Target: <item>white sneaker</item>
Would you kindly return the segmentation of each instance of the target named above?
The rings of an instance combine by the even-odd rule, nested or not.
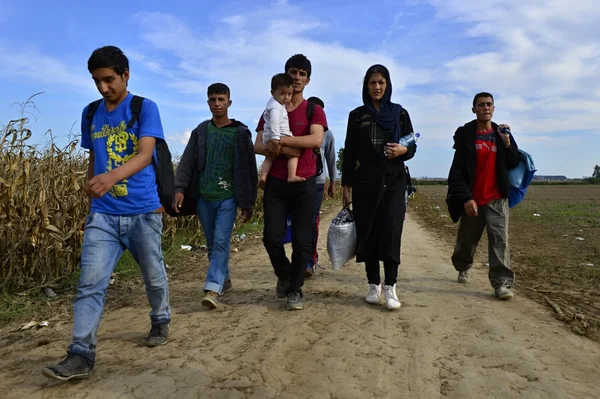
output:
[[[398,298],[396,294],[396,285],[391,286],[387,285],[383,285],[384,297],[385,301],[388,309],[391,310],[399,309],[402,305]]]
[[[373,284],[369,284],[369,291],[367,296],[365,297],[365,301],[370,304],[379,304],[380,300],[381,286],[379,285]]]

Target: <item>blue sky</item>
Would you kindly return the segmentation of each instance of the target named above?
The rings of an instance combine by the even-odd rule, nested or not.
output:
[[[409,164],[413,176],[446,177],[452,156],[452,137],[457,127],[472,119],[471,100],[477,91],[491,91],[496,97],[495,122],[510,124],[518,144],[534,157],[539,174],[560,174],[572,177],[589,176],[600,161],[600,138],[597,117],[600,106],[600,26],[600,9],[594,0],[571,2],[564,0],[487,0],[440,0],[378,1],[369,6],[363,1],[264,0],[224,1],[147,1],[60,2],[4,0],[0,7],[0,121],[4,123],[19,116],[19,108],[10,104],[23,101],[37,91],[35,118],[30,121],[34,142],[45,143],[49,129],[61,144],[66,144],[68,131],[78,135],[82,107],[99,97],[85,65],[93,49],[107,44],[120,46],[131,61],[130,91],[154,100],[159,106],[166,136],[174,153],[181,154],[190,131],[209,115],[206,103],[206,86],[218,81],[228,84],[233,92],[230,116],[249,125],[252,131],[268,99],[271,75],[282,71],[286,59],[297,52],[307,55],[313,64],[313,74],[304,96],[316,95],[324,100],[328,121],[336,139],[336,147],[343,146],[348,113],[361,103],[362,77],[369,66],[379,62],[389,67],[394,88],[393,99],[409,111],[415,130],[422,133],[417,154]]]

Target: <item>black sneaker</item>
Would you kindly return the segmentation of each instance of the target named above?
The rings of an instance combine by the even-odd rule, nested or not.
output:
[[[286,298],[286,290],[287,290],[289,286],[289,282],[280,278],[278,278],[276,289],[276,294],[277,298]]]
[[[62,381],[67,381],[73,379],[86,379],[91,375],[94,367],[93,363],[83,356],[75,354],[68,354],[62,361],[55,365],[48,365],[42,369],[42,374],[46,377]]]
[[[287,310],[302,310],[303,308],[302,299],[300,293],[296,292],[292,292],[288,294],[287,299]]]
[[[150,347],[154,347],[164,345],[168,342],[168,338],[170,329],[170,323],[164,323],[162,324],[153,324],[150,331],[148,336],[144,342],[146,346]]]

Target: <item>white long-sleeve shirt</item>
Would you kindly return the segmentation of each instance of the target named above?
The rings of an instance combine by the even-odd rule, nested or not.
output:
[[[264,129],[262,138],[263,144],[267,144],[272,140],[279,140],[283,136],[293,136],[289,126],[289,120],[287,111],[284,105],[281,104],[271,97],[266,106],[263,114],[264,122]]]

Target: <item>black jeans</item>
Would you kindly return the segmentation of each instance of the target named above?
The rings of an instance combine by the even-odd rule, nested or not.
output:
[[[365,268],[369,284],[373,284],[380,285],[380,264],[379,260],[370,260],[365,262]],[[390,285],[392,286],[396,284],[398,272],[399,264],[391,261],[384,261],[384,270],[385,274],[384,285]]]
[[[312,256],[311,246],[313,218],[316,196],[316,177],[309,178],[304,182],[292,183],[269,176],[265,185],[263,201],[264,205],[264,223],[263,242],[277,277],[289,281],[289,287],[286,293],[295,292],[302,294],[301,286],[303,286],[305,269]],[[287,258],[282,242],[285,233],[288,214],[291,215],[292,229],[292,262]]]

